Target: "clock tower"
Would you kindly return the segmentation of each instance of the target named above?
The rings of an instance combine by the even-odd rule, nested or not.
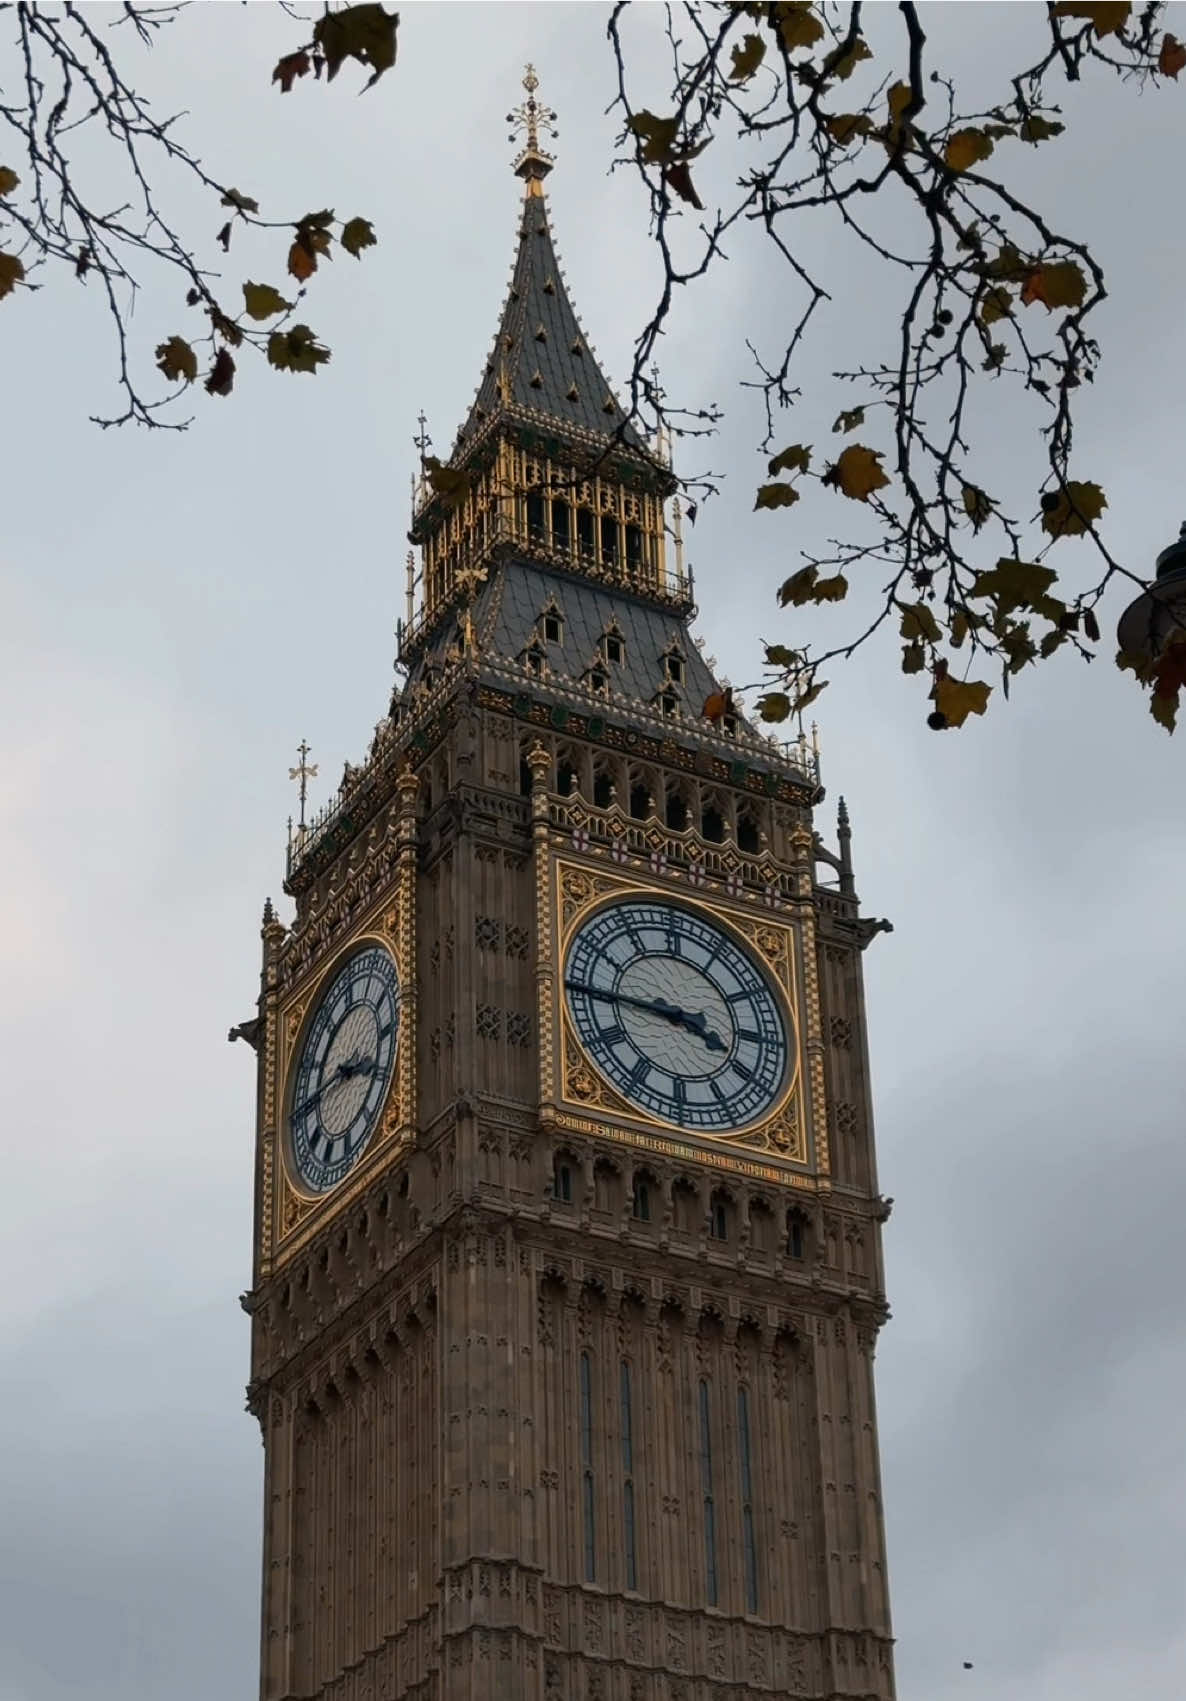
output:
[[[364,761],[289,846],[290,926],[265,907],[259,1017],[239,1030],[259,1052],[250,1408],[262,1426],[265,1465],[261,1701],[755,1701],[767,1697],[890,1699],[894,1692],[872,1367],[885,1305],[860,956],[880,925],[860,917],[843,803],[833,851],[813,825],[824,792],[812,749],[773,743],[732,710],[694,634],[671,467],[623,414],[570,303],[544,199],[546,110],[528,68],[515,269],[476,396],[447,461],[423,455],[397,687]]]

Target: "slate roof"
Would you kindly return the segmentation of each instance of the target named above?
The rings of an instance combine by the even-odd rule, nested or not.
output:
[[[503,405],[498,388],[501,376],[506,378],[508,401],[518,415],[535,415],[543,422],[604,442],[622,425],[624,414],[589,345],[569,298],[550,230],[547,201],[530,186],[521,208],[516,264],[493,347],[476,396],[454,448],[456,455]],[[622,433],[623,443],[653,461],[653,455],[631,424]]]

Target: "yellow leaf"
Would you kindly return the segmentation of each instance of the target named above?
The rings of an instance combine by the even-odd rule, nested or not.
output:
[[[890,87],[887,94],[887,101],[890,117],[888,129],[888,138],[891,145],[897,141],[903,114],[911,101],[911,88],[908,83],[898,82]]]
[[[799,48],[810,48],[824,36],[824,26],[813,12],[809,0],[778,0],[771,8],[772,19],[782,48],[789,53]]]
[[[196,353],[188,342],[180,336],[173,336],[156,348],[156,361],[158,368],[169,381],[183,379],[188,383],[196,381],[198,368]]]
[[[645,163],[670,164],[676,156],[675,142],[679,127],[679,118],[662,118],[645,110],[632,115],[627,126],[632,133],[642,141],[641,157]]]
[[[270,364],[279,370],[298,372],[314,372],[331,358],[330,351],[317,343],[315,334],[307,325],[296,325],[285,331],[274,331],[268,339],[267,356]]]
[[[1186,47],[1171,34],[1167,33],[1163,38],[1158,56],[1158,69],[1160,73],[1176,80],[1180,71],[1186,66]]]
[[[1097,36],[1119,33],[1128,22],[1132,9],[1131,0],[1059,0],[1054,9],[1055,15],[1082,19],[1091,22]]]
[[[13,291],[17,283],[25,279],[25,269],[20,259],[13,255],[0,252],[0,301]]]
[[[971,595],[992,598],[1000,613],[1007,613],[1018,608],[1036,608],[1057,578],[1057,571],[1014,558],[1000,558],[994,569],[978,573],[973,582]]]
[[[259,213],[258,202],[252,198],[241,194],[236,188],[226,189],[221,198],[220,205],[232,207],[243,213]]]
[[[342,247],[353,256],[359,258],[363,248],[376,245],[377,239],[370,222],[366,218],[357,217],[350,220],[344,225],[340,239]]]
[[[1013,299],[1008,290],[1002,286],[998,285],[986,291],[979,310],[980,322],[987,327],[1012,313]]]
[[[1048,120],[1037,114],[1031,114],[1022,120],[1018,133],[1023,141],[1034,145],[1063,133],[1065,126],[1061,123]]]
[[[791,706],[791,712],[798,714],[818,698],[829,682],[825,680],[815,682],[796,697]]]
[[[825,579],[818,580],[812,589],[812,600],[817,603],[842,601],[846,597],[849,587],[848,581],[842,573]]]
[[[734,81],[744,81],[753,76],[761,64],[766,52],[766,45],[763,39],[755,34],[747,34],[742,43],[732,46],[732,63],[729,77]]]
[[[1041,264],[1029,273],[1021,293],[1021,302],[1027,305],[1039,300],[1050,310],[1080,306],[1084,301],[1086,290],[1086,278],[1080,266],[1074,261]]]
[[[957,608],[951,615],[950,626],[950,643],[953,650],[961,647],[967,636],[970,629],[970,622],[966,611]]]
[[[864,423],[865,413],[865,408],[861,406],[853,409],[842,411],[835,421],[832,428],[833,432],[847,432]]]
[[[904,646],[901,666],[904,674],[914,674],[922,671],[925,666],[925,648],[921,642],[916,641]]]
[[[365,87],[370,88],[396,61],[399,13],[387,13],[381,4],[357,4],[322,16],[314,27],[313,39],[326,61],[327,81],[332,81],[344,60],[350,56],[371,67],[372,74]]]
[[[789,716],[791,709],[791,700],[786,693],[768,693],[758,699],[756,707],[761,720],[768,723],[784,722]]]
[[[937,643],[941,637],[941,631],[933,613],[928,605],[922,602],[901,609],[900,635],[904,640]]]
[[[970,713],[981,715],[985,713],[992,687],[982,682],[971,681],[961,682],[945,677],[937,682],[933,693],[938,711],[950,727],[960,727]]]
[[[290,309],[293,304],[284,299],[273,286],[249,282],[243,284],[246,311],[252,319],[260,321]]]
[[[948,140],[945,150],[945,161],[949,168],[958,173],[966,172],[974,165],[988,158],[993,151],[994,141],[982,129],[970,128],[955,132]]]
[[[850,47],[846,48],[842,44],[825,59],[821,68],[821,78],[834,76],[841,80],[847,80],[860,62],[867,60],[873,56],[864,38],[857,36]]]
[[[786,448],[771,459],[768,465],[768,472],[772,477],[787,469],[794,469],[804,472],[808,472],[811,450],[809,446],[795,445]]]
[[[965,485],[962,489],[962,502],[975,531],[979,530],[991,516],[993,503],[984,491],[975,486]]]
[[[825,475],[823,482],[830,484],[852,499],[866,501],[873,492],[888,485],[890,481],[880,464],[881,453],[855,443],[845,449]]]
[[[1042,527],[1052,537],[1083,535],[1107,505],[1106,496],[1097,483],[1068,481],[1065,491],[1045,493],[1042,498]]]
[[[452,467],[432,455],[425,459],[424,465],[430,486],[434,493],[443,497],[446,508],[454,508],[464,498],[472,483],[471,475]]]
[[[754,509],[771,509],[790,506],[799,499],[799,492],[789,483],[776,482],[763,485],[757,491]]]
[[[18,176],[11,168],[0,166],[0,198],[10,195],[16,189],[20,180]]]
[[[779,589],[778,598],[780,606],[785,607],[789,604],[795,606],[801,606],[811,601],[819,570],[814,564],[800,570],[788,578]]]
[[[824,127],[833,140],[842,146],[846,146],[855,136],[866,137],[873,133],[874,126],[870,117],[864,113],[832,115],[824,120]]]

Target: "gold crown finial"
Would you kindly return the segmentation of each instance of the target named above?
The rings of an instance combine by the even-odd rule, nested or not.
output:
[[[507,115],[507,122],[512,126],[508,140],[515,141],[518,133],[524,135],[524,145],[514,162],[515,173],[526,181],[529,195],[541,196],[543,180],[553,167],[554,159],[541,147],[540,134],[543,130],[553,138],[557,136],[555,111],[536,100],[535,95],[539,82],[534,66],[528,63],[522,83],[528,97]]]

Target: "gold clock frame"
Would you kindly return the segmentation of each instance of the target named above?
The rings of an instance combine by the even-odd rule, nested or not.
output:
[[[645,880],[628,869],[620,873],[558,854],[551,859],[552,878],[548,887],[549,923],[555,918],[555,967],[561,974],[574,933],[596,910],[612,900],[631,896],[674,903],[710,918],[762,965],[782,1001],[791,1059],[787,1080],[776,1103],[760,1118],[735,1131],[706,1133],[685,1129],[646,1112],[615,1091],[586,1056],[572,1026],[558,983],[549,976],[540,987],[541,1105],[545,1120],[574,1132],[601,1133],[653,1148],[697,1150],[757,1150],[804,1167],[812,1161],[807,1098],[815,1086],[806,1067],[801,929],[790,920]],[[827,1172],[827,1153],[816,1143],[816,1172]],[[641,1137],[634,1129],[647,1129],[649,1137]]]

